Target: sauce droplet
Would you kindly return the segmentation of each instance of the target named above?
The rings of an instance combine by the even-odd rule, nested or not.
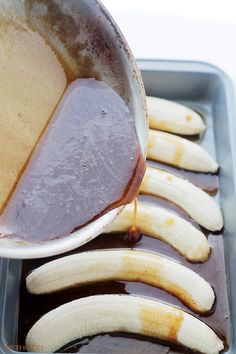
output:
[[[127,241],[131,243],[135,243],[140,242],[140,241],[142,238],[142,234],[137,225],[137,218],[138,200],[138,196],[137,194],[134,200],[134,209],[133,224],[134,225],[130,226],[127,232],[126,239],[125,237],[126,241]]]
[[[138,196],[136,196],[134,200],[134,213],[133,226],[136,226],[137,220],[137,215],[138,201]]]
[[[125,238],[125,240],[131,243],[136,243],[140,242],[142,238],[142,234],[137,226],[133,225],[131,226],[130,226],[127,232],[127,234]]]

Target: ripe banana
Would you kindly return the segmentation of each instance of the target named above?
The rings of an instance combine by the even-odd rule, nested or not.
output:
[[[204,234],[189,222],[183,219],[174,213],[163,208],[140,201],[139,201],[137,206],[136,225],[143,234],[162,240],[170,245],[189,260],[193,262],[204,262],[208,259],[210,251],[210,247],[207,239]],[[134,205],[133,203],[126,206],[109,227],[105,231],[106,233],[115,232],[127,232],[134,222]]]
[[[219,166],[214,160],[201,146],[186,139],[169,133],[161,132],[151,129],[149,129],[148,144],[147,158],[154,160],[160,161],[182,168],[193,171],[208,172],[212,173],[216,172]]]
[[[53,352],[59,349],[68,343],[80,338],[105,333],[120,331],[138,334],[178,344],[196,351],[207,354],[218,354],[224,347],[223,343],[213,330],[200,320],[189,314],[172,306],[153,300],[145,298],[127,295],[97,295],[83,298],[67,303],[49,312],[37,321],[27,334],[26,341],[27,350],[37,352]]]
[[[221,230],[223,226],[223,220],[220,208],[210,196],[205,192],[186,180],[175,176],[174,175],[155,168],[147,167],[143,181],[140,188],[140,192],[146,194],[156,195],[171,201],[183,209],[194,219],[201,225],[207,229],[213,231]]]
[[[167,100],[154,97],[147,97],[147,105],[149,120],[149,127],[155,129],[161,130],[184,135],[191,135],[198,134],[204,131],[206,127],[200,115],[194,111],[190,109],[185,106],[172,101]]]
[[[188,268],[176,262],[153,253],[133,250],[101,250],[97,251],[83,252],[82,253],[60,258],[45,264],[35,270],[27,276],[26,281],[27,288],[30,293],[39,294],[50,293],[74,286],[102,281],[115,280],[137,281],[161,288],[177,297],[190,308],[194,311],[200,313],[208,312],[212,309],[215,299],[214,291],[207,281],[206,281],[196,273]]]

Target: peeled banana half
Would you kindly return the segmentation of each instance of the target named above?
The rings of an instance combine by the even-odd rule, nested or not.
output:
[[[160,240],[169,244],[189,260],[193,262],[206,262],[210,253],[210,247],[207,239],[204,234],[190,223],[176,214],[163,208],[142,201],[138,201],[136,213],[136,225],[140,231],[142,233],[154,238],[160,239]],[[106,233],[117,232],[127,232],[134,222],[134,203],[127,205],[113,222],[105,231]]]
[[[219,166],[215,161],[201,146],[186,139],[175,135],[150,129],[149,128],[148,145],[147,158],[158,161],[173,165],[177,167],[182,168],[193,171],[214,173],[218,170]]]
[[[207,229],[213,231],[221,230],[223,226],[223,219],[220,208],[213,199],[205,192],[188,181],[182,178],[180,178],[174,175],[155,168],[147,167],[145,175],[140,188],[140,192],[146,194],[156,195],[166,199],[181,207],[184,210],[195,220],[201,225]]]
[[[181,104],[171,101],[164,99],[153,97],[147,96],[147,106],[149,121],[149,127],[151,128],[179,134],[184,135],[190,135],[199,134],[204,131],[206,127],[201,116],[196,112]]]
[[[27,335],[26,340],[27,351],[53,352],[59,349],[68,343],[80,338],[98,334],[119,331],[132,333],[150,337],[178,344],[196,351],[207,354],[217,354],[224,348],[224,344],[214,331],[203,322],[191,315],[181,310],[169,305],[153,300],[140,297],[124,295],[97,295],[76,300],[65,304],[51,311],[38,320],[30,330]]]
[[[74,286],[78,286],[99,281],[116,280],[137,281],[161,288],[174,295],[195,312],[204,313],[210,311],[214,303],[215,299],[214,291],[208,282],[193,271],[172,260],[150,252],[131,250],[102,250],[96,251],[85,252],[61,258],[47,263],[35,270],[27,277],[26,282],[28,291],[34,294],[50,293]]]

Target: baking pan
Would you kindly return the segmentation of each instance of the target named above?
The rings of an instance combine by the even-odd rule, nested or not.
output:
[[[235,322],[236,316],[236,274],[236,219],[235,215],[236,207],[235,187],[236,181],[236,121],[234,95],[232,84],[226,75],[219,69],[208,64],[196,62],[173,61],[139,60],[138,63],[141,70],[147,94],[183,102],[195,110],[202,112],[207,122],[208,130],[207,129],[208,139],[205,139],[203,145],[220,164],[220,192],[217,196],[223,211],[225,225],[223,239],[228,292],[230,311],[230,349],[227,353],[236,353],[236,346],[235,342],[236,334]],[[17,339],[18,333],[19,300],[21,277],[22,261],[2,259],[0,263],[0,353],[10,353],[24,351],[24,347],[18,345]]]

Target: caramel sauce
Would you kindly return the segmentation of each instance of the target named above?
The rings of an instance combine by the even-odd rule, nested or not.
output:
[[[131,243],[135,243],[140,242],[142,238],[142,234],[139,229],[136,225],[132,225],[132,227],[131,225],[127,231],[126,240]]]
[[[176,287],[168,293],[160,288],[139,282],[121,281],[107,281],[64,290],[58,293],[38,296],[31,295],[26,291],[25,282],[26,275],[32,270],[50,260],[61,256],[40,260],[29,260],[23,262],[20,302],[19,325],[18,342],[23,345],[28,331],[35,322],[44,314],[58,306],[75,299],[98,294],[129,294],[151,298],[167,303],[176,307],[179,314],[178,308],[182,309],[205,322],[226,342],[226,347],[230,340],[229,311],[228,303],[224,255],[223,236],[218,233],[212,233],[203,229],[181,208],[162,198],[146,195],[139,195],[139,199],[162,207],[171,210],[194,225],[205,233],[211,246],[211,254],[209,260],[204,263],[190,263],[175,250],[167,244],[159,240],[143,235],[139,242],[130,243],[126,233],[108,235],[104,234],[93,240],[72,253],[101,249],[127,249],[144,250],[157,253],[177,261],[196,272],[207,280],[212,286],[216,295],[216,301],[213,310],[205,315],[196,314],[182,302],[186,302],[191,308],[191,300],[187,297],[182,301],[173,296],[181,290]],[[63,347],[59,352],[103,353],[124,354],[122,353],[137,354],[145,353],[154,354],[169,354],[192,353],[191,351],[171,343],[159,340],[150,337],[154,328],[144,321],[151,315],[143,311],[142,316],[143,322],[146,327],[148,337],[128,334],[123,332],[106,334],[80,339]],[[185,178],[209,191],[218,187],[218,176],[190,172],[177,169],[163,164],[155,163],[155,165],[173,173],[170,169],[174,169],[176,174],[185,176]],[[171,325],[169,334],[174,342],[181,322],[181,316],[176,315],[176,321]],[[173,221],[170,217],[166,221],[166,225],[172,225]],[[134,209],[134,224],[135,222],[135,211],[137,214],[138,203]],[[137,229],[133,226],[130,234],[136,233]],[[148,164],[153,164],[148,160]]]
[[[125,104],[111,89],[104,87],[97,88],[95,97],[89,93],[91,81],[86,80],[88,93],[73,100],[75,82],[70,86],[38,144],[26,168],[24,164],[38,140],[65,87],[66,79],[71,82],[78,77],[99,77],[87,55],[78,55],[83,48],[77,41],[76,25],[71,16],[62,13],[54,3],[49,3],[47,15],[50,22],[56,21],[55,31],[60,41],[66,44],[66,49],[73,59],[73,63],[60,53],[52,35],[47,35],[49,28],[45,19],[45,25],[40,30],[60,59],[67,77],[65,78],[59,64],[55,80],[50,77],[39,64],[39,78],[47,78],[51,95],[46,94],[47,99],[53,97],[49,112],[43,114],[38,121],[42,126],[33,126],[30,130],[31,141],[23,161],[18,160],[23,156],[20,150],[25,149],[24,140],[29,131],[24,132],[19,143],[20,134],[7,131],[2,140],[4,153],[8,151],[4,145],[4,137],[19,145],[11,145],[10,157],[16,159],[12,166],[17,167],[12,179],[6,178],[10,183],[6,188],[3,201],[15,185],[15,177],[23,173],[0,220],[0,225],[13,237],[41,240],[63,236],[85,225],[113,208],[131,201],[136,193],[145,169],[144,164],[130,114]],[[24,347],[27,332],[40,317],[56,307],[73,300],[87,296],[101,294],[130,294],[159,300],[176,306],[176,319],[170,323],[168,334],[163,332],[163,341],[170,335],[174,343],[183,319],[178,307],[201,319],[214,329],[223,338],[229,343],[229,314],[226,284],[223,241],[222,235],[215,235],[204,230],[212,247],[212,251],[208,262],[201,264],[191,264],[168,245],[159,240],[141,234],[136,222],[138,203],[137,198],[135,202],[133,224],[126,234],[101,235],[87,244],[68,254],[92,250],[116,248],[145,250],[158,253],[180,262],[205,278],[213,287],[216,294],[216,302],[213,311],[204,317],[194,313],[172,294],[178,294],[179,289],[175,287],[168,293],[159,288],[143,283],[124,281],[109,281],[70,288],[57,293],[37,296],[28,293],[25,284],[26,275],[38,266],[61,256],[52,257],[45,259],[23,261],[19,311],[18,344]],[[149,337],[132,335],[124,333],[111,333],[78,340],[65,346],[59,352],[103,353],[155,354],[177,353],[190,352],[186,349]],[[149,161],[148,164],[187,179],[212,195],[218,191],[218,175],[191,172],[158,162]],[[165,199],[143,195],[138,197],[173,211],[199,228],[201,227],[180,208]],[[154,312],[145,310],[140,312],[140,317],[146,336],[155,336],[155,330],[150,319]],[[29,117],[21,107],[16,112],[17,123],[22,130],[22,121]],[[38,29],[38,23],[32,22],[33,16],[30,16],[35,1],[29,1],[27,16],[33,29]],[[11,60],[22,62],[19,55],[11,52],[13,45],[7,52],[9,64]],[[19,31],[20,37],[36,37],[36,31]],[[159,122],[154,128],[171,131],[171,127],[164,122]],[[176,148],[175,162],[177,165],[182,155],[181,147]],[[40,39],[43,52],[47,52],[50,47]],[[25,41],[31,48],[27,53],[34,53],[34,42]],[[81,114],[78,125],[74,112],[81,108]],[[55,66],[55,56],[49,53],[50,65]],[[49,56],[39,54],[37,58],[44,63]],[[152,319],[161,326],[163,317]],[[36,88],[41,95],[45,94],[40,85]],[[2,78],[7,77],[6,84],[10,74],[2,72]],[[173,221],[170,217],[165,224],[172,226]],[[38,218],[38,213],[33,206],[41,211],[42,218]],[[24,82],[14,77],[14,84]],[[53,87],[54,80],[59,91],[56,93]],[[187,114],[186,121],[192,121],[192,116]],[[78,180],[81,193],[76,192]],[[192,136],[191,140],[196,141],[200,137]],[[77,211],[78,199],[82,207]],[[87,119],[85,123],[81,119],[85,114]],[[70,105],[66,107],[66,99],[70,100]],[[3,35],[9,35],[9,31],[3,31]],[[99,89],[103,89],[103,94],[98,94]],[[49,138],[55,141],[50,146]],[[23,41],[18,41],[18,47],[22,45]],[[78,139],[76,144],[74,138],[75,134]],[[37,111],[41,113],[44,105]],[[67,188],[74,192],[70,195]],[[84,113],[89,107],[89,113]],[[185,303],[190,303],[187,297]],[[7,102],[4,97],[2,101]]]
[[[67,233],[84,225],[114,207],[131,201],[140,182],[144,171],[144,165],[136,137],[132,134],[128,137],[126,129],[125,142],[118,126],[130,130],[130,116],[125,107],[124,121],[120,122],[112,108],[122,106],[116,103],[109,106],[109,112],[102,106],[96,111],[99,115],[91,125],[85,135],[81,135],[79,154],[74,153],[73,166],[76,157],[80,162],[84,187],[92,174],[87,175],[87,169],[97,167],[95,159],[91,158],[90,149],[84,149],[86,136],[91,143],[91,127],[99,130],[101,119],[106,122],[112,116],[112,124],[117,117],[115,126],[118,139],[112,147],[113,139],[105,139],[106,132],[98,138],[96,156],[101,160],[104,152],[107,161],[114,162],[109,166],[103,161],[106,172],[104,177],[102,168],[96,170],[96,178],[101,178],[102,183],[91,182],[91,199],[89,199],[88,210],[83,210],[87,204],[88,199],[83,203],[82,211],[72,228],[71,219],[64,218],[65,210],[69,216],[73,214],[74,204],[81,196],[74,192],[71,202],[62,200],[55,187],[63,171],[57,171],[53,174],[49,173],[49,179],[44,181],[42,171],[46,166],[45,160],[41,161],[40,150],[44,148],[39,144],[33,156],[32,162],[23,175],[10,202],[10,206],[0,221],[14,238],[20,231],[22,238],[28,239],[33,235],[38,240],[63,236]],[[25,279],[28,273],[40,265],[60,256],[44,259],[23,261],[21,289],[20,295],[18,343],[24,347],[26,334],[33,324],[44,314],[58,306],[75,299],[98,294],[130,294],[152,298],[171,304],[192,314],[204,321],[229,343],[229,314],[226,285],[223,240],[222,235],[209,234],[208,239],[212,248],[211,256],[208,262],[201,264],[191,264],[165,243],[141,234],[136,225],[137,203],[134,212],[134,224],[127,233],[133,241],[132,248],[156,252],[176,260],[197,272],[213,285],[217,298],[214,311],[204,317],[195,314],[170,293],[146,284],[124,281],[110,281],[97,284],[88,284],[82,287],[72,288],[53,294],[37,296],[28,294],[25,285]],[[60,351],[64,352],[99,353],[128,354],[181,353],[186,352],[185,348],[177,347],[150,338],[119,333],[115,333],[80,339],[73,343],[69,343]],[[66,42],[66,47],[78,66],[74,71],[73,65],[57,52],[67,74],[67,80],[72,81],[78,77],[98,76],[87,55],[78,55],[83,48],[83,44],[77,42],[77,34],[74,30],[76,26],[71,16],[62,13],[54,2],[48,2],[47,16],[50,22],[58,23],[53,27],[62,43],[68,38],[69,43]],[[19,142],[19,130],[4,132],[2,139],[4,153],[15,159],[13,166],[18,168],[5,180],[10,184],[5,186],[2,205],[15,184],[15,177],[19,175],[28,156],[35,144],[58,99],[53,86],[50,94],[56,96],[47,114],[42,114],[42,126],[32,128],[29,135],[33,140],[27,150],[23,162],[18,158],[23,156],[21,149],[25,149],[24,141],[28,131],[22,135],[22,141],[8,151],[4,142],[4,138],[11,138],[13,143]],[[218,177],[215,175],[190,172],[160,163],[148,162],[150,164],[187,179],[212,194],[216,193],[218,186]],[[111,236],[102,235],[80,248],[78,252],[90,250],[116,248],[131,248],[130,240],[125,234],[115,234]],[[65,130],[63,124],[57,124],[60,131],[58,143],[45,150],[52,153],[54,158],[47,160],[51,167],[55,161],[54,157],[60,154],[63,142],[67,154],[73,142],[72,135],[65,140],[66,134],[73,131],[76,125],[67,121]],[[109,184],[113,178],[117,182],[117,172],[112,171],[117,160],[113,158],[112,150],[118,160],[124,161],[124,156],[129,163],[126,178],[121,177],[122,185],[112,197],[108,191],[115,191]],[[185,212],[173,204],[163,199],[149,196],[140,197],[172,210],[199,227]],[[170,326],[170,332],[163,335],[163,341],[168,334],[174,342],[182,321],[181,313],[176,309],[176,319]],[[140,315],[146,334],[152,336],[155,329],[149,321],[152,312],[144,310]],[[14,61],[22,62],[19,53],[13,54],[12,49],[16,48],[9,39],[4,45],[8,43],[11,47],[7,52],[7,62]],[[18,41],[18,45],[27,44],[31,48],[26,52],[32,54],[35,42],[27,39],[29,32],[20,30],[23,41]],[[29,212],[35,200],[45,217],[38,221],[38,214]],[[25,117],[25,110],[19,109],[16,113],[17,123],[22,128],[21,122]],[[42,54],[49,49],[42,43],[43,50],[35,58],[47,61],[47,55]],[[64,175],[78,177],[74,174],[74,168],[69,169],[63,164]],[[7,77],[6,84],[11,76],[4,69],[1,78],[2,86],[6,88],[3,78]],[[157,129],[171,131],[164,121],[156,125]],[[31,22],[30,11],[33,11],[36,1],[26,1],[30,4],[27,15]],[[65,78],[58,68],[61,90],[64,90]],[[54,82],[47,73],[41,72],[38,78],[48,78],[49,86]],[[53,222],[53,231],[44,228],[52,217]],[[53,49],[57,47],[51,36],[48,41]],[[104,204],[96,209],[95,201],[102,200]],[[51,133],[55,127],[50,126],[43,139]],[[23,82],[13,75],[14,85]],[[18,218],[18,224],[13,227],[12,221],[14,217]],[[41,31],[47,33],[50,27],[44,25]],[[174,160],[179,161],[181,153],[180,148]],[[55,68],[54,56],[52,55],[50,64]],[[1,36],[9,35],[9,31],[3,30]],[[90,192],[85,187],[80,191],[85,194]],[[192,115],[186,115],[186,121],[191,121]],[[165,223],[170,226],[173,221],[169,218]],[[30,185],[31,173],[35,184]],[[63,196],[66,187],[64,182],[62,186]],[[30,23],[33,28],[37,28],[37,23]],[[84,103],[82,109],[92,106]],[[72,180],[69,187],[76,187]],[[26,197],[22,188],[26,186]],[[41,167],[36,170],[37,161]],[[111,198],[104,200],[108,193]],[[29,35],[35,37],[36,31]],[[37,112],[46,107],[42,105]],[[162,317],[154,321],[159,320],[161,326]],[[54,208],[56,201],[60,204]],[[10,67],[19,66],[13,63]],[[32,195],[27,188],[33,190]],[[42,90],[42,96],[47,91]],[[4,97],[2,101],[7,105]],[[59,84],[54,85],[59,89]],[[86,151],[86,156],[81,152]],[[24,224],[19,220],[24,219]],[[104,188],[104,193],[100,191]]]
[[[183,218],[191,223],[196,227],[200,229],[201,229],[201,226],[193,219],[188,215],[186,211],[185,211],[180,207],[169,201],[163,198],[156,196],[142,194],[139,196],[139,200],[142,200],[146,202],[150,202],[150,203],[172,211],[176,213]],[[166,221],[166,225],[169,226],[167,225],[171,226],[173,223],[173,219],[169,218]],[[206,232],[207,234],[207,231],[203,231]]]
[[[141,238],[142,238],[142,234],[137,225],[137,221],[138,203],[138,197],[139,193],[137,193],[133,201],[134,210],[133,211],[133,221],[132,225],[128,228],[126,236],[126,240],[132,244],[133,243],[140,242]]]
[[[184,304],[190,308],[194,308],[194,302],[191,295],[175,284],[172,283],[163,278],[162,272],[163,268],[161,262],[158,263],[158,268],[156,265],[154,266],[150,263],[144,273],[144,268],[142,260],[138,265],[136,261],[136,256],[131,252],[126,252],[122,258],[123,265],[122,270],[117,279],[113,280],[120,280],[133,281],[134,279],[138,282],[142,282],[163,289],[168,287],[168,293],[172,294],[180,299]],[[149,258],[154,257],[150,253]]]
[[[112,209],[132,201],[140,184],[145,171],[145,165],[132,117],[127,106],[117,93],[102,82],[91,79],[82,79],[74,82],[68,87],[53,116],[45,132],[41,138],[9,202],[0,219],[0,233],[16,239],[25,239],[35,241],[40,241],[67,236],[72,232],[79,229]]]
[[[183,347],[173,344],[170,352],[170,348],[163,342],[159,340],[158,343],[153,337],[144,337],[146,336],[138,337],[133,334],[123,333],[119,332],[109,334],[94,336],[96,337],[85,338],[78,341],[72,342],[70,345],[63,348],[59,351],[62,352],[73,353],[80,352],[84,354],[99,353],[123,354],[134,353],[151,354],[186,353],[191,353]]]
[[[129,294],[146,297],[162,301],[181,309],[199,318],[211,327],[228,343],[230,339],[229,314],[226,283],[224,256],[223,239],[222,235],[209,234],[208,239],[212,249],[209,260],[205,263],[195,264],[189,262],[176,251],[167,244],[159,240],[143,235],[141,241],[131,244],[127,240],[127,234],[120,233],[109,235],[104,234],[93,240],[72,253],[101,249],[129,249],[144,250],[154,252],[168,257],[177,261],[196,272],[207,280],[213,287],[216,294],[216,301],[213,311],[204,316],[200,315],[193,312],[172,294],[150,285],[137,282],[121,281],[109,281],[93,284],[89,284],[79,287],[67,289],[57,293],[37,296],[28,294],[25,285],[25,279],[27,274],[32,270],[52,259],[60,257],[58,256],[52,258],[35,260],[27,260],[23,262],[21,291],[20,298],[19,328],[18,339],[19,344],[24,344],[26,334],[33,324],[44,314],[58,306],[75,299],[98,294]],[[124,333],[111,333],[82,339],[68,344],[58,352],[105,353],[110,353],[119,354],[129,352],[129,354],[140,354],[143,352],[152,354],[161,353],[175,353],[192,352],[184,348],[156,340],[149,337],[131,335]],[[191,222],[197,227],[200,228],[182,209],[166,200],[160,198],[143,195],[138,198],[161,206],[169,210],[172,210],[182,217]],[[180,317],[173,326],[171,334],[173,341],[181,321]],[[174,288],[171,293],[178,293],[178,289]],[[171,219],[166,222],[171,224]],[[189,304],[189,298],[185,300]]]
[[[173,312],[171,313],[159,310],[158,315],[151,306],[148,308],[143,308],[140,312],[140,318],[142,326],[142,330],[145,335],[153,337],[160,331],[161,335],[160,339],[165,340],[169,338],[175,343],[177,339],[178,332],[182,324],[183,320],[183,313],[177,309],[173,311],[175,312],[173,317]],[[167,323],[167,326],[163,326],[163,323]]]
[[[127,232],[126,240],[131,243],[141,242],[140,241],[142,237],[142,234],[139,229],[137,225],[137,219],[138,201],[138,195],[136,195],[136,197],[134,199],[134,204],[133,223],[128,229]]]
[[[223,236],[210,234],[208,238],[212,248],[212,252],[208,262],[201,264],[194,264],[190,263],[181,256],[172,248],[159,240],[143,235],[142,240],[138,243],[133,244],[132,248],[138,250],[144,250],[158,253],[176,260],[193,270],[206,279],[214,288],[217,298],[214,311],[206,316],[201,316],[194,313],[179,300],[174,296],[158,288],[142,283],[123,281],[109,281],[93,284],[89,284],[79,287],[67,289],[53,294],[43,295],[38,296],[29,294],[26,289],[25,282],[26,275],[32,270],[52,259],[59,258],[60,256],[53,257],[47,259],[29,260],[23,261],[21,292],[20,295],[20,304],[18,342],[23,345],[28,331],[35,322],[44,314],[58,306],[70,301],[87,296],[99,294],[130,294],[152,298],[168,303],[184,310],[199,318],[205,322],[229,342],[229,313],[227,297],[223,245]],[[137,336],[130,336],[120,333],[115,336],[112,334],[98,336],[76,341],[73,345],[73,351],[71,351],[71,342],[64,348],[63,352],[75,352],[79,350],[82,353],[110,353],[118,354],[120,349],[123,348],[123,353],[128,352],[132,354],[140,354],[144,351],[153,354],[158,353],[168,349],[168,353],[181,353],[183,348],[174,348],[166,343],[164,344],[159,342],[153,341],[148,338]],[[100,249],[118,249],[125,248],[130,249],[130,243],[127,243],[125,234],[118,234],[108,235],[104,234],[93,240],[72,253]],[[121,343],[121,347],[117,347],[117,343]]]
[[[136,226],[137,220],[137,216],[138,202],[138,196],[136,196],[134,200],[134,213],[133,226]]]

